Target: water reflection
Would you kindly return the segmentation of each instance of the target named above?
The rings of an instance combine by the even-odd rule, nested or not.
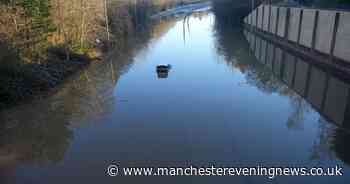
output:
[[[258,50],[260,53],[260,49],[254,50],[253,54],[247,51],[254,47],[250,44],[248,44],[244,36],[240,27],[233,27],[225,22],[221,22],[219,18],[215,23],[216,50],[225,57],[226,64],[232,67],[237,69],[244,74],[246,79],[249,84],[256,87],[261,91],[267,94],[271,94],[276,92],[287,95],[291,93],[283,83],[277,78],[273,74],[270,70],[265,69],[261,63],[256,62],[255,54],[259,59]],[[260,46],[260,41],[258,38],[256,46],[259,48]],[[251,37],[252,41],[255,42],[255,37]]]
[[[5,122],[0,129],[1,136],[1,183],[114,183],[118,182],[125,183],[144,182],[151,183],[212,183],[213,181],[223,183],[305,183],[327,183],[328,177],[313,178],[290,177],[280,177],[272,181],[263,177],[238,177],[154,178],[106,177],[105,172],[106,166],[112,162],[116,162],[123,166],[153,167],[162,166],[178,166],[185,167],[191,164],[199,166],[215,165],[220,166],[254,166],[258,163],[267,166],[318,166],[331,167],[338,165],[344,167],[344,172],[349,172],[349,157],[347,145],[349,135],[342,129],[328,122],[331,118],[323,118],[309,102],[316,101],[323,110],[330,103],[323,99],[332,98],[332,88],[338,89],[339,83],[335,82],[337,78],[326,70],[319,69],[291,54],[263,39],[250,35],[245,38],[241,29],[225,25],[210,14],[198,17],[192,16],[189,22],[191,34],[186,36],[186,44],[183,44],[183,20],[165,20],[156,25],[155,29],[143,35],[136,44],[128,46],[121,52],[111,52],[104,62],[96,63],[70,80],[52,97],[1,112],[1,121]],[[175,70],[167,80],[159,80],[155,75],[156,66],[165,62],[171,64]],[[330,178],[335,183],[343,183],[349,176]],[[329,88],[321,97],[307,94],[319,94],[319,89]],[[296,73],[309,79],[304,83],[295,77]],[[320,75],[324,77],[327,88],[311,81],[324,81]],[[307,72],[303,71],[305,63],[308,65]],[[257,62],[255,54],[263,61]],[[284,64],[287,60],[291,60],[290,65]],[[255,42],[259,44],[257,52]],[[349,118],[344,116],[342,122]]]
[[[289,130],[298,131],[304,131],[308,125],[306,125],[308,115],[315,110],[322,115],[318,120],[317,136],[311,149],[310,159],[320,162],[328,160],[340,159],[350,166],[349,160],[350,156],[348,147],[349,137],[348,123],[350,114],[349,109],[349,82],[333,72],[305,61],[301,58],[252,33],[247,30],[243,31],[239,28],[232,27],[217,19],[215,26],[217,44],[216,44],[218,52],[225,56],[227,64],[245,74],[246,81],[250,85],[256,87],[262,92],[270,94],[277,94],[290,98],[291,110],[287,119],[286,124]],[[338,128],[334,128],[332,123],[337,124]],[[245,50],[251,50],[251,52],[245,52]],[[244,36],[239,36],[244,33]]]
[[[114,89],[118,82],[120,76],[128,70],[134,61],[135,54],[147,49],[148,45],[156,41],[170,29],[174,25],[175,21],[168,20],[159,22],[150,30],[145,30],[136,37],[123,45],[118,47],[118,51],[112,51],[108,54],[103,62],[94,63],[86,70],[79,73],[71,78],[62,86],[52,96],[45,99],[38,99],[32,102],[14,107],[0,112],[0,183],[14,183],[17,167],[26,164],[43,166],[46,165],[55,165],[62,161],[74,138],[74,129],[88,126],[103,118],[109,113],[115,109],[117,103],[122,103],[126,101],[125,99],[115,99]]]
[[[292,89],[305,99],[319,112],[328,119],[343,127],[348,127],[347,122],[347,116],[350,112],[349,99],[349,90],[350,86],[349,82],[336,75],[327,69],[305,61],[304,59],[284,50],[248,31],[245,32],[246,37],[251,46],[253,52],[258,59],[258,61],[264,64],[279,78],[290,88]]]
[[[339,129],[334,133],[334,135],[332,141],[332,149],[334,149],[337,157],[339,158],[349,165],[350,165],[350,149],[348,145],[350,140],[350,134]]]
[[[288,128],[299,128],[303,125],[299,122],[303,122],[304,114],[309,111],[308,103],[324,117],[320,119],[319,136],[319,140],[314,144],[312,159],[323,159],[332,155],[330,149],[335,151],[336,156],[348,164],[350,156],[347,144],[350,139],[348,130],[349,126],[349,89],[350,85],[348,81],[342,78],[328,69],[322,67],[306,61],[302,58],[277,46],[271,42],[265,40],[253,33],[245,30],[244,33],[252,51],[259,62],[265,65],[273,74],[287,85],[291,89],[296,92],[298,96],[291,95],[290,98],[294,98],[293,102],[295,107],[287,123]],[[329,128],[329,122],[333,122],[342,128],[333,129]]]

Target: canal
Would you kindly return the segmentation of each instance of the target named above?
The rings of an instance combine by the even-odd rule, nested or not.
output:
[[[0,129],[0,183],[56,184],[63,183],[134,183],[138,182],[153,183],[210,183],[214,182],[227,183],[330,183],[343,183],[349,181],[350,163],[349,147],[350,135],[346,129],[338,125],[339,117],[345,123],[347,112],[339,113],[334,120],[321,110],[306,97],[300,94],[298,89],[294,89],[282,75],[274,72],[269,65],[256,58],[249,42],[251,35],[238,28],[226,26],[217,21],[212,13],[195,13],[185,20],[181,18],[172,18],[161,21],[154,26],[150,38],[140,39],[140,43],[120,54],[111,52],[104,62],[94,63],[87,69],[72,77],[51,96],[12,108],[0,113],[1,121],[5,122]],[[228,177],[108,177],[106,171],[109,164],[117,164],[121,167],[187,167],[191,165],[199,167],[211,166],[224,167],[254,167],[258,166],[271,167],[342,167],[344,176],[293,177],[279,176],[271,180],[265,176],[255,177],[232,176]],[[171,68],[166,75],[157,73],[156,68],[158,64],[170,64]],[[348,89],[349,83],[331,74],[327,74],[341,86]]]

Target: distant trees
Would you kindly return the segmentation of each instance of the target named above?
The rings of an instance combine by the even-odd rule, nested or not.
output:
[[[27,57],[31,57],[37,53],[36,51],[40,52],[44,46],[42,41],[46,39],[47,35],[51,32],[54,31],[54,27],[51,21],[50,14],[50,0],[7,0],[2,2],[1,7],[1,18],[6,17],[11,18],[6,21],[2,19],[2,24],[0,29],[2,34],[6,35],[3,37],[7,37],[8,41],[17,48],[21,48],[25,52],[20,52]]]
[[[28,62],[36,62],[40,63],[46,60],[47,54],[47,49],[51,47],[59,47],[64,48],[67,52],[87,53],[99,43],[115,42],[119,39],[124,39],[134,29],[141,28],[148,24],[150,15],[158,11],[174,6],[179,3],[193,0],[156,0],[152,1],[148,0],[0,0],[0,42],[6,42],[18,50],[22,58]],[[67,60],[69,60],[69,56],[67,53]]]
[[[0,98],[0,108],[27,98],[40,94],[53,88],[64,81],[64,79],[76,71],[89,64],[91,60],[100,59],[105,48],[112,48],[117,55],[127,52],[125,48],[129,48],[138,44],[134,44],[140,42],[139,38],[149,38],[152,23],[149,19],[150,15],[160,10],[164,7],[171,7],[168,3],[179,2],[178,0],[165,0],[158,4],[150,0],[0,0]]]

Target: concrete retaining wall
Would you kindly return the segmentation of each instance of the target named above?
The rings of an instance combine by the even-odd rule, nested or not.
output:
[[[335,56],[350,62],[350,51],[349,47],[350,39],[350,13],[348,12],[341,12],[339,16],[338,31],[337,29],[335,44],[334,52],[334,56]]]
[[[332,40],[335,26],[336,16],[336,12],[334,11],[319,11],[318,19],[317,24],[315,43],[315,49],[323,53],[327,54],[331,54]]]
[[[271,11],[270,19],[269,32],[273,34],[276,34],[277,29],[278,13],[278,7],[272,6],[270,11]]]
[[[310,9],[304,8],[298,8],[282,7],[267,5],[261,5],[250,14],[247,19],[243,20],[249,25],[257,28],[257,30],[274,35],[287,42],[295,43],[303,47],[314,51],[322,55],[329,56],[330,60],[329,62],[338,61],[350,63],[350,51],[349,47],[350,43],[350,12],[331,10]],[[251,20],[249,24],[249,16]]]
[[[280,7],[279,10],[279,14],[277,28],[277,35],[284,38],[286,34],[287,30],[288,9],[284,7]]]
[[[269,31],[270,14],[270,6],[264,6],[264,11],[263,26],[263,30],[265,31]]]
[[[301,23],[300,40],[299,42],[300,44],[309,48],[312,48],[313,40],[313,33],[315,28],[316,16],[316,10],[308,9],[304,9],[303,12],[303,17]]]
[[[256,9],[251,13],[252,17],[252,24],[251,25],[255,27],[257,26],[257,9]]]
[[[258,22],[258,26],[256,26],[260,29],[263,29],[263,22],[264,18],[263,20],[264,14],[264,9],[262,5],[258,7],[258,17],[257,18]]]
[[[288,27],[289,29],[288,40],[292,41],[297,43],[299,39],[299,32],[301,17],[301,12],[302,12],[301,8],[291,8],[290,11],[289,23]]]

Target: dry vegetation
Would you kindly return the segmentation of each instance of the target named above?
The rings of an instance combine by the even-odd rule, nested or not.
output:
[[[0,107],[43,92],[54,87],[75,71],[85,66],[92,60],[101,58],[103,52],[108,48],[118,48],[122,49],[126,43],[138,33],[143,32],[142,30],[147,30],[150,25],[149,16],[157,12],[182,3],[191,2],[191,0],[72,0],[0,0]]]

